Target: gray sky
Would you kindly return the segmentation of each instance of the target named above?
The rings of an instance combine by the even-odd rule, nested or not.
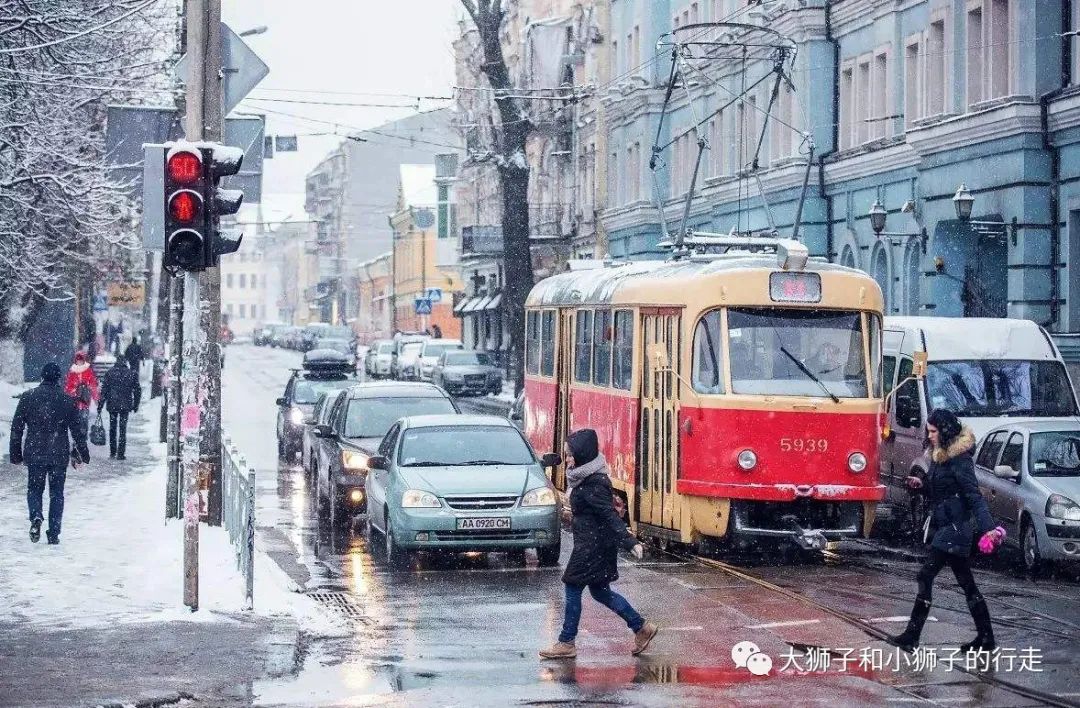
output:
[[[237,33],[265,24],[267,33],[244,39],[270,68],[270,73],[238,109],[266,113],[268,134],[299,135],[300,153],[279,153],[265,163],[264,192],[271,201],[274,194],[303,193],[305,174],[342,139],[332,135],[308,137],[309,133],[333,133],[336,127],[272,113],[276,111],[341,124],[337,131],[345,134],[351,128],[367,128],[414,113],[412,108],[354,107],[256,101],[255,97],[265,98],[346,103],[416,104],[411,98],[338,94],[333,92],[449,96],[455,80],[451,45],[461,11],[460,0],[223,0],[223,20]],[[446,106],[448,102],[421,101],[421,110]]]

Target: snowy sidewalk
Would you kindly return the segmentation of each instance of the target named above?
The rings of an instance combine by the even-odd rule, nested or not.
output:
[[[257,558],[255,612],[243,612],[243,584],[224,529],[200,527],[200,610],[193,614],[182,605],[182,524],[164,521],[165,445],[150,441],[157,431],[158,401],[149,401],[131,421],[126,462],[109,460],[106,447],[91,446],[91,465],[68,471],[64,520],[59,546],[30,543],[28,536],[25,467],[9,465],[5,448],[0,470],[0,607],[0,705],[81,705],[231,693],[270,672],[290,671],[295,658],[298,622],[303,622],[309,599],[289,592],[264,556]]]

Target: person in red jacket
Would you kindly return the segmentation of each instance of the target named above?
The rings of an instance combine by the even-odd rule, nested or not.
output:
[[[100,394],[98,380],[84,353],[80,351],[75,354],[74,361],[68,372],[65,384],[65,392],[74,399],[83,425],[84,433],[89,425],[89,412],[92,404],[99,400]]]

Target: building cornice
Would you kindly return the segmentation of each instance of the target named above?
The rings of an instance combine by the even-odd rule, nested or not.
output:
[[[1013,136],[1024,133],[1041,133],[1041,118],[1039,104],[1029,101],[1016,101],[949,118],[933,124],[909,129],[907,133],[907,141],[920,157]]]
[[[1067,94],[1049,104],[1048,128],[1052,133],[1080,126],[1080,90]]]
[[[900,143],[888,147],[847,155],[840,153],[834,161],[827,164],[825,169],[827,183],[850,181],[892,171],[916,166],[919,161],[919,155],[908,143]]]

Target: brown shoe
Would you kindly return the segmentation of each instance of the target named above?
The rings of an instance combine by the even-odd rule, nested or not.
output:
[[[540,651],[539,654],[543,659],[564,659],[576,657],[576,647],[574,643],[558,642],[551,647]]]
[[[644,652],[658,632],[659,628],[655,623],[650,622],[646,622],[642,629],[635,633],[635,645],[632,654],[636,656]]]

